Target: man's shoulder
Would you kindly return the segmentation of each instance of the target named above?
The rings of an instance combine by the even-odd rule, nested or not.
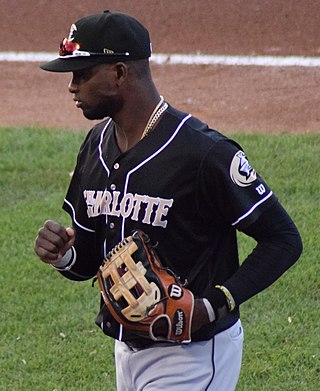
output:
[[[182,121],[186,119],[183,125],[184,135],[183,133],[184,138],[188,132],[191,138],[196,137],[200,141],[201,138],[206,143],[212,144],[224,140],[228,140],[227,136],[212,127],[197,117],[193,115],[179,110],[171,106],[169,106],[168,114],[175,118],[178,120]]]

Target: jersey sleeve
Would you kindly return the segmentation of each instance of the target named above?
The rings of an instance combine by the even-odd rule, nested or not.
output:
[[[84,166],[83,157],[85,153],[90,135],[93,132],[89,132],[86,138],[81,147],[77,158],[77,162],[63,203],[63,209],[71,216],[73,223],[75,227],[87,232],[91,233],[95,232],[95,228],[93,222],[89,218],[87,212],[87,206],[84,198],[83,191],[81,184],[81,179]]]
[[[84,150],[86,149],[86,139],[82,145],[79,152],[75,169],[72,176],[66,196],[63,203],[63,208],[70,216],[72,220],[72,224],[76,232],[74,247],[76,258],[72,263],[72,267],[67,270],[57,270],[67,278],[74,280],[85,280],[91,278],[95,275],[100,264],[101,256],[97,250],[98,247],[96,243],[96,231],[94,223],[88,218],[87,207],[83,194],[81,181],[83,166],[82,158]]]
[[[214,215],[223,222],[234,227],[239,230],[241,230],[255,222],[262,213],[276,201],[276,197],[263,179],[250,164],[248,159],[242,148],[236,143],[229,139],[223,139],[213,145],[203,160],[200,171],[199,179],[199,188],[205,204],[209,212],[208,216]]]
[[[91,233],[95,232],[94,226],[88,217],[87,212],[87,207],[82,192],[79,179],[79,175],[76,168],[71,181],[65,198],[63,204],[63,209],[70,215],[75,226],[80,229]]]

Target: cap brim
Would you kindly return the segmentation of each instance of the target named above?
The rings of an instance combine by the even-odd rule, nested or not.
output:
[[[84,69],[89,68],[102,62],[101,59],[95,58],[57,58],[55,59],[41,65],[40,64],[40,68],[46,71],[57,72],[70,72]],[[103,62],[109,62],[104,60]]]

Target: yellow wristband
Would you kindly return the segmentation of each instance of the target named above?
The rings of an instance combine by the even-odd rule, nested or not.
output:
[[[234,299],[230,292],[226,287],[218,285],[216,285],[215,288],[220,289],[224,294],[226,298],[228,306],[229,311],[233,311],[236,306],[235,300]]]

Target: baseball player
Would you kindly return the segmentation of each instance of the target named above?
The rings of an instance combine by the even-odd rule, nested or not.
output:
[[[80,149],[75,169],[63,206],[64,210],[71,216],[72,227],[65,227],[49,219],[39,231],[35,243],[35,252],[42,261],[51,265],[66,278],[79,281],[95,278],[105,258],[110,259],[134,231],[142,231],[157,243],[157,253],[165,269],[170,269],[183,285],[174,285],[172,297],[186,289],[189,308],[190,324],[181,316],[163,315],[146,335],[116,317],[110,308],[122,306],[113,290],[111,302],[102,300],[96,322],[106,335],[115,339],[115,357],[118,391],[159,390],[182,391],[188,389],[198,391],[210,390],[229,391],[235,389],[240,372],[243,342],[243,331],[239,316],[239,308],[241,304],[272,284],[299,258],[302,248],[300,236],[295,225],[267,184],[250,164],[241,146],[194,117],[171,106],[159,93],[153,81],[149,65],[151,46],[148,31],[134,18],[121,13],[106,11],[100,14],[85,16],[73,24],[67,37],[61,42],[59,57],[41,66],[44,70],[54,72],[73,72],[69,88],[76,105],[87,119],[102,121],[89,131]],[[236,235],[238,229],[256,240],[256,245],[252,253],[239,263]],[[179,341],[179,335],[185,330],[190,330],[190,337]],[[118,292],[125,289],[124,285],[113,281]]]

